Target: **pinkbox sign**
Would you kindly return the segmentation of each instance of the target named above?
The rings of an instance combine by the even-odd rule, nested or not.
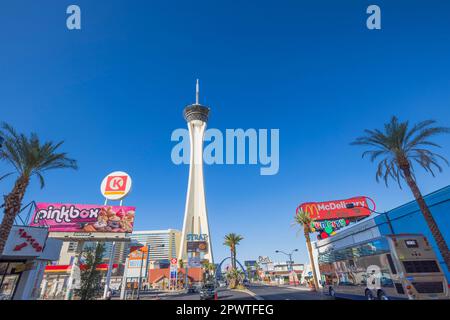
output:
[[[84,205],[74,204],[38,203],[30,225],[33,226],[45,226],[49,227],[49,232],[101,232],[132,233],[135,214],[135,207],[125,206]]]

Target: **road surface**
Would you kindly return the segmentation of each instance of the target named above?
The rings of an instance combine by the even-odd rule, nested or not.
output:
[[[248,289],[264,300],[329,300],[333,298],[322,294],[317,292],[313,292],[303,288],[301,290],[288,287],[264,285],[253,284],[248,287]]]
[[[161,300],[200,300],[200,293],[182,293],[180,294],[158,294],[158,297],[156,298],[155,295],[141,296],[142,300],[150,299],[152,300],[156,299]],[[250,294],[243,292],[221,288],[218,291],[218,296],[219,300],[255,300]]]

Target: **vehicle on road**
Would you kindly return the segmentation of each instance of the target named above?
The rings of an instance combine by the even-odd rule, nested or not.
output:
[[[449,299],[448,283],[434,252],[426,237],[420,234],[400,234],[383,236],[335,249],[332,245],[319,251],[318,258],[322,284],[325,292],[331,296],[345,298],[374,300],[407,299],[413,300],[420,299]]]
[[[188,286],[187,292],[190,293],[198,293],[199,291],[198,287],[194,286],[190,286],[189,288]]]
[[[200,300],[213,300],[217,298],[217,291],[216,286],[212,283],[207,283],[209,284],[205,284],[200,290]]]

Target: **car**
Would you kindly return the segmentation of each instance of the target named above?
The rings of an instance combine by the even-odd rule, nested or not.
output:
[[[217,290],[215,285],[211,283],[212,284],[205,284],[200,290],[200,300],[212,300],[216,299],[217,294]]]
[[[187,293],[197,293],[198,291],[196,287],[191,286],[187,289]]]

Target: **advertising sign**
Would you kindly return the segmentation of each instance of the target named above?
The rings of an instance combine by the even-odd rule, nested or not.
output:
[[[202,266],[201,263],[200,257],[196,256],[198,257],[188,257],[188,267],[191,268],[200,268]]]
[[[123,233],[132,233],[135,214],[135,207],[125,206],[82,205],[76,204],[37,203],[35,212],[30,223],[31,226],[45,226],[49,228],[49,232],[55,233],[64,232],[69,232],[93,234],[112,233],[112,234]]]
[[[7,239],[3,253],[3,255],[8,256],[34,257],[42,255],[47,240],[48,232],[47,228],[40,228],[25,226],[13,226],[9,235]]]
[[[348,219],[340,219],[336,220],[330,220],[312,221],[310,225],[310,231],[314,233],[314,232],[318,232],[320,237],[318,238],[320,239],[324,239],[328,237],[328,236],[332,236],[336,234],[336,231],[350,224],[350,220]]]
[[[361,217],[368,216],[371,214],[367,201],[368,197],[364,197],[356,197],[344,200],[339,200],[323,202],[314,202],[304,203],[299,206],[297,210],[302,210],[310,215],[311,219],[318,221],[321,220],[329,220],[347,218]],[[347,208],[347,204],[353,204],[355,208]],[[375,204],[372,200],[373,206],[372,210],[375,210]]]
[[[206,241],[188,241],[187,244],[187,252],[193,252],[197,253],[202,252],[207,252],[208,250],[208,245]]]
[[[145,268],[146,267],[147,255],[147,249],[146,247],[138,246],[133,246],[131,247],[130,248],[130,252],[128,256],[129,264],[128,263],[128,268],[140,268],[142,262],[143,266],[141,267]]]
[[[206,234],[195,234],[191,233],[186,235],[186,240],[189,241],[204,241],[208,240],[208,235]]]
[[[126,197],[128,193],[129,193],[131,189],[132,183],[131,177],[126,173],[121,171],[117,171],[111,173],[104,178],[101,184],[101,192],[103,196],[107,199],[112,200],[120,200]]]

